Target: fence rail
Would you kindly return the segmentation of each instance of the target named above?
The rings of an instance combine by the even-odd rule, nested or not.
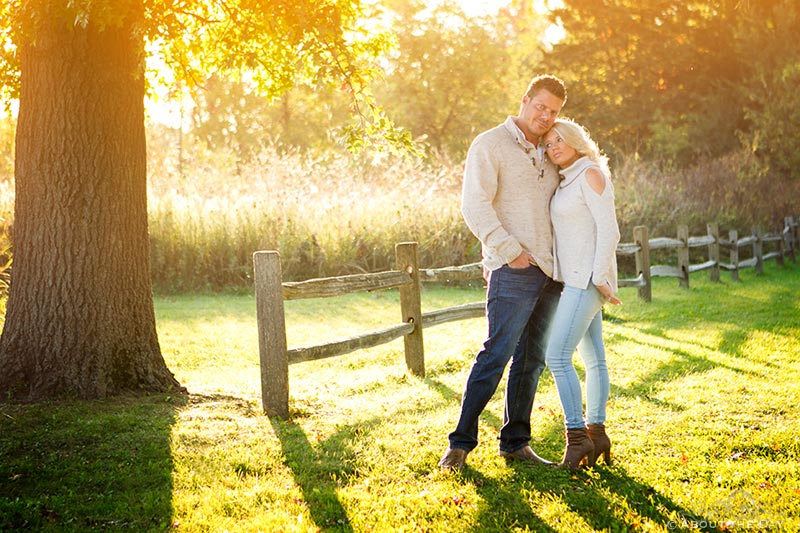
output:
[[[419,269],[417,262],[417,243],[401,243],[396,245],[396,270],[373,273],[315,279],[297,282],[282,282],[280,256],[277,251],[259,251],[254,253],[254,269],[263,409],[267,416],[289,417],[289,392],[288,365],[324,359],[384,344],[403,336],[406,365],[410,372],[419,376],[425,376],[423,329],[444,323],[483,316],[485,305],[483,301],[422,313],[420,283],[427,282],[464,281],[482,279],[484,271],[479,263],[435,269]],[[738,281],[740,269],[751,268],[763,273],[763,261],[774,259],[782,266],[785,256],[795,263],[800,240],[797,217],[786,217],[783,232],[765,235],[760,228],[753,228],[751,234],[740,238],[736,230],[729,231],[727,239],[721,239],[717,223],[707,224],[707,235],[690,236],[686,226],[679,226],[676,238],[665,237],[649,238],[648,229],[643,226],[634,227],[633,242],[618,244],[617,255],[634,255],[636,278],[618,280],[620,287],[638,287],[638,297],[646,301],[652,301],[652,277],[676,277],[681,287],[689,287],[689,274],[710,269],[711,281],[720,281],[720,270],[730,271],[732,281]],[[400,294],[400,323],[377,330],[316,345],[287,348],[284,300],[333,297],[355,292],[382,290],[398,287]],[[650,251],[672,249],[677,251],[677,265],[650,265]],[[697,264],[690,264],[690,248],[707,248],[707,260]],[[723,263],[720,259],[720,247],[728,248],[729,263]],[[752,249],[752,257],[741,260],[739,251],[744,248]],[[770,245],[777,248],[764,254],[764,245]]]

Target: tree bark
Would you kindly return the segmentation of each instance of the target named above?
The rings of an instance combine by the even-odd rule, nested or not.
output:
[[[43,7],[34,36],[20,46],[21,90],[16,144],[14,246],[14,260],[5,326],[0,341],[0,399],[31,400],[62,397],[101,398],[127,391],[162,391],[181,387],[166,366],[157,340],[149,267],[149,244],[147,224],[144,112],[143,45],[141,34],[142,0],[126,1],[123,20],[66,22]]]

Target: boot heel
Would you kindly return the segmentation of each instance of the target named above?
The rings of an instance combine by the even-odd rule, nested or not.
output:
[[[611,456],[610,452],[611,446],[611,442],[605,431],[605,426],[602,424],[589,424],[587,427],[588,434],[594,445],[595,449],[595,459],[602,457],[607,465],[611,465]]]
[[[594,467],[599,456],[596,451],[597,450],[594,450],[588,454],[586,458],[586,464],[589,468]]]

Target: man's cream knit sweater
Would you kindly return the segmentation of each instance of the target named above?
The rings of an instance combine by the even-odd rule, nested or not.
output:
[[[509,117],[504,123],[477,136],[467,153],[462,194],[462,213],[466,223],[482,244],[483,263],[486,268],[494,270],[515,259],[523,250],[529,252],[544,273],[553,277],[553,236],[550,215],[550,200],[559,182],[557,170],[536,146],[528,142],[514,122],[514,117]]]

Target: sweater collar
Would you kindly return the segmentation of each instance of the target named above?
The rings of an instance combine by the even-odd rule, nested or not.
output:
[[[539,179],[542,179],[544,175],[545,155],[545,150],[542,142],[537,145],[532,143],[527,139],[522,131],[517,125],[514,116],[508,116],[504,124],[505,129],[514,137],[516,143],[525,153],[531,160],[534,166],[538,171]]]
[[[589,157],[583,156],[572,163],[569,167],[559,170],[559,174],[562,176],[562,180],[559,186],[563,188],[569,185],[588,168],[596,165]]]
[[[517,125],[515,121],[516,117],[512,116],[508,116],[504,124],[504,126],[514,138],[516,142],[521,148],[527,152],[537,149],[538,146],[528,141],[521,129]]]

